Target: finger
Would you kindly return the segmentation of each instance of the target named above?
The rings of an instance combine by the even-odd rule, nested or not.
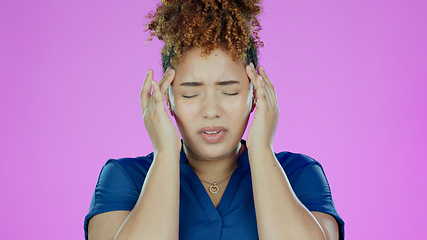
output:
[[[259,76],[261,77],[262,81],[262,86],[266,97],[270,104],[270,105],[275,103],[274,102],[276,98],[275,94],[274,89],[271,83],[269,83],[269,81],[268,77],[264,74],[261,73]],[[260,68],[258,69],[259,73],[261,71]],[[264,76],[264,77],[262,76],[263,74]]]
[[[254,87],[254,91],[255,103],[258,107],[262,105],[265,105],[263,104],[265,101],[265,92],[262,81],[262,77],[259,75],[257,73],[252,62],[249,64],[248,64],[246,68],[248,77],[249,77]]]
[[[264,81],[264,86],[263,84],[265,95],[266,95],[267,107],[271,110],[276,108],[277,106],[277,99],[274,92],[274,89],[270,89],[272,88]]]
[[[263,84],[265,95],[266,95],[266,99],[268,102],[268,106],[273,106],[275,105],[277,101],[276,102],[276,98],[273,92],[273,91],[268,84],[264,81],[264,86]]]
[[[263,75],[265,90],[266,92],[270,102],[270,106],[276,106],[277,104],[277,95],[275,91],[274,87],[270,80],[267,76],[262,66],[259,66],[258,71],[259,72],[262,77]]]
[[[163,98],[161,93],[160,88],[157,82],[153,80],[152,82],[153,86],[153,94],[155,102],[155,104],[163,103]]]
[[[169,74],[171,68],[169,67],[168,66],[162,77],[160,81],[159,82],[159,86],[161,86],[161,85],[166,79]]]
[[[266,73],[264,68],[261,66],[259,66],[258,69],[258,73],[263,77],[264,83],[265,84],[267,85],[270,91],[276,99],[276,93],[274,87],[272,83],[268,77]]]
[[[251,82],[255,88],[256,90],[258,86],[256,82],[257,81],[256,79],[258,74],[256,72],[254,66],[253,68],[253,64],[248,64],[246,67],[246,72]]]
[[[248,74],[251,79],[253,84],[255,87],[255,91],[259,92],[260,91],[262,90],[263,91],[256,95],[257,104],[260,100],[263,101],[264,99],[264,98],[268,97],[269,93],[267,91],[264,80],[262,76],[258,74],[254,67],[253,63],[251,62],[248,66],[249,72]]]
[[[263,85],[263,81],[261,76],[258,75],[255,80],[256,96],[256,102],[258,107],[263,106],[266,100],[266,94],[265,89]]]
[[[150,99],[150,95],[151,87],[152,83],[151,82],[153,78],[153,73],[151,69],[148,69],[143,85],[141,91],[140,96],[141,94],[141,104],[143,109],[147,109],[146,108],[148,105]]]
[[[176,70],[172,69],[167,70],[167,71],[162,79],[159,84],[161,93],[164,95],[169,87],[173,81],[175,77],[175,71]]]
[[[259,75],[258,80],[260,83],[260,87],[259,85],[260,92],[258,100],[258,106],[262,109],[266,110],[267,111],[277,111],[278,108],[277,101],[272,90],[266,83],[263,77]]]

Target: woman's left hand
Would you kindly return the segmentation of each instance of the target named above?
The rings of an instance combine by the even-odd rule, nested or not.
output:
[[[248,132],[246,143],[248,150],[261,149],[269,149],[273,150],[273,142],[279,116],[279,111],[275,89],[261,66],[258,67],[258,74],[252,62],[250,64],[246,66],[246,72],[255,89],[255,94],[254,94],[256,105],[256,109],[254,114],[254,118]]]

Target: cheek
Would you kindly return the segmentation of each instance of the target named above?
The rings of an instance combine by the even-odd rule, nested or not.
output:
[[[190,118],[190,119],[197,115],[200,109],[199,105],[191,102],[187,101],[186,102],[177,100],[178,101],[175,101],[174,109],[174,113],[179,117],[182,119],[185,118]]]
[[[175,120],[176,120],[177,126],[182,136],[186,136],[194,124],[190,124],[195,121],[193,120],[197,118],[197,112],[196,107],[192,105],[194,104],[183,103],[182,101],[176,100],[175,103],[173,111]]]
[[[241,98],[233,100],[234,101],[227,101],[224,105],[224,110],[229,114],[227,115],[233,116],[233,118],[241,119],[245,119],[248,114],[249,116],[249,113],[251,109],[251,107],[248,102],[248,97],[246,96],[242,96]],[[244,117],[241,116],[246,116]]]

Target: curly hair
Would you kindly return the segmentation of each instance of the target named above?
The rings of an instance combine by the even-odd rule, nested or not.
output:
[[[168,67],[174,67],[178,65],[185,53],[193,47],[197,47],[202,49],[201,57],[207,56],[215,49],[220,47],[231,52],[234,61],[238,59],[247,64],[252,61],[256,67],[258,64],[258,54],[257,49],[265,44],[260,39],[258,33],[261,27],[257,17],[261,12],[260,0],[161,0],[162,4],[157,5],[156,12],[146,15],[151,20],[147,26],[146,31],[150,31],[151,35],[147,42],[152,40],[154,36],[165,43],[161,51],[163,72]]]

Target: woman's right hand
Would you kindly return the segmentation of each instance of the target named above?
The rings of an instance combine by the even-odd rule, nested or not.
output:
[[[154,148],[154,152],[158,153],[159,151],[180,152],[181,148],[181,141],[177,130],[170,118],[164,105],[165,94],[175,77],[175,70],[169,68],[165,73],[158,84],[153,78],[154,72],[150,69],[148,70],[141,92],[141,101],[143,117],[145,126],[150,137]],[[150,93],[152,88],[152,93]]]

